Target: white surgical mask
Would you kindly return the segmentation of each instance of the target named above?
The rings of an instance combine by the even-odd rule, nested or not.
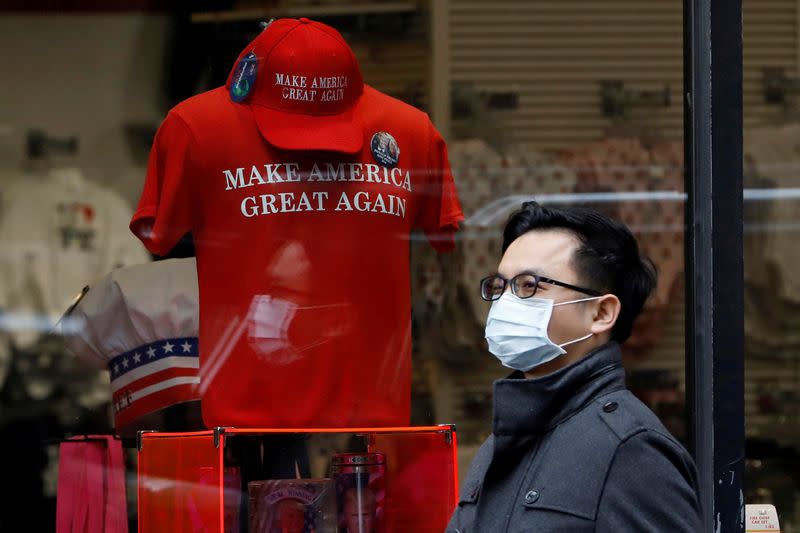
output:
[[[497,357],[504,366],[525,372],[550,361],[566,353],[563,347],[590,338],[592,333],[559,345],[552,342],[548,336],[548,327],[552,313],[553,307],[598,299],[600,296],[579,299],[555,304],[553,299],[531,298],[522,299],[507,291],[499,299],[494,301],[489,313],[485,330],[490,352]]]

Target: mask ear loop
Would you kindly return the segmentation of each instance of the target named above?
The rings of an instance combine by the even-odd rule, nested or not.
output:
[[[595,297],[589,297],[570,301],[553,304],[553,307],[570,304],[594,300],[602,298],[604,296],[597,296]],[[589,334],[584,336],[562,344],[558,345],[562,349],[566,346],[583,341],[593,336],[594,334],[590,332]]]
[[[598,299],[603,298],[603,296],[597,296],[593,297],[590,297],[563,302],[553,304],[553,307],[570,304],[583,302],[588,301],[590,301]]]
[[[589,338],[593,336],[594,334],[590,332],[588,335],[567,342],[562,344],[558,345],[561,349],[562,348],[569,345],[580,342]]]

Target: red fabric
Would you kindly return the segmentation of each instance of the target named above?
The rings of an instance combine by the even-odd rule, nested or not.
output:
[[[86,475],[86,503],[88,507],[86,533],[104,532],[103,526],[105,521],[105,492],[106,484],[105,473],[106,465],[105,461],[107,452],[105,444],[98,442],[85,442],[80,444],[84,449],[84,464]]]
[[[110,436],[90,436],[90,440],[77,439],[71,442],[65,442],[60,445],[59,472],[58,482],[56,528],[56,533],[127,533],[127,513],[125,491],[125,472],[121,442]]]
[[[350,156],[328,152],[282,151],[262,141],[249,106],[232,103],[223,87],[197,96],[172,109],[157,134],[151,156],[144,191],[130,227],[153,253],[165,255],[185,233],[191,231],[196,245],[200,298],[200,385],[204,422],[210,426],[263,427],[335,427],[407,425],[410,417],[410,332],[409,241],[412,228],[422,228],[439,251],[451,248],[455,229],[462,216],[449,167],[445,144],[425,114],[367,86],[355,109],[366,141],[358,155]],[[399,152],[396,168],[383,167],[371,151],[371,138],[378,132],[387,132],[396,140]]]
[[[83,484],[81,478],[82,470],[76,467],[82,462],[82,455],[79,448],[71,443],[62,443],[59,448],[59,470],[57,492],[56,533],[70,533],[76,529],[72,525],[77,521],[83,522],[76,515],[84,509],[80,488]]]
[[[122,442],[106,435],[107,445],[107,465],[105,505],[105,533],[127,533],[127,510],[125,480],[125,469]]]

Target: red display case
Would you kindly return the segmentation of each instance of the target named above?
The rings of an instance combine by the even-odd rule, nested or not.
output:
[[[443,532],[457,501],[457,465],[455,428],[450,425],[421,427],[326,429],[300,429],[290,430],[218,428],[204,432],[178,433],[140,432],[138,436],[138,523],[140,532],[208,533],[244,533],[248,531],[248,505],[247,482],[262,478],[285,479],[293,478],[317,479],[330,477],[331,457],[343,453],[380,453],[385,457],[382,502],[381,527],[376,526],[374,533]]]

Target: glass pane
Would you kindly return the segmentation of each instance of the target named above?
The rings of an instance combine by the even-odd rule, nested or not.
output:
[[[658,283],[622,349],[628,386],[680,440],[686,437],[684,405],[682,5],[673,1],[602,0],[298,1],[206,1],[181,10],[167,2],[123,1],[111,7],[84,0],[68,2],[12,2],[0,9],[0,71],[9,81],[0,91],[0,218],[0,470],[21,481],[0,509],[0,529],[48,531],[56,519],[60,440],[77,434],[121,435],[126,448],[128,517],[136,526],[136,431],[187,432],[218,426],[297,428],[455,424],[458,428],[458,467],[462,480],[479,446],[492,431],[492,382],[512,373],[487,350],[485,323],[492,304],[481,299],[479,281],[499,270],[504,222],[528,199],[549,206],[587,206],[626,224],[659,271]],[[763,66],[790,66],[794,59],[791,9],[775,14],[762,7]],[[755,202],[760,219],[758,235],[791,235],[790,203]],[[302,16],[327,24],[341,35],[265,43],[290,16],[298,27],[317,27]],[[783,371],[757,393],[780,404],[792,390]],[[217,466],[186,481],[205,503],[209,479],[220,476]],[[596,282],[550,271],[548,277],[582,287]],[[788,432],[792,410],[764,414]],[[771,245],[784,263],[791,246]],[[771,332],[755,346],[777,346]],[[159,470],[181,467],[164,456]],[[39,510],[20,518],[19,508]],[[766,116],[778,108],[760,104]]]
[[[682,81],[682,8],[679,2],[577,1],[542,1],[492,2],[453,0],[449,3],[451,102],[449,156],[466,219],[454,254],[438,258],[421,243],[415,243],[418,278],[414,306],[420,378],[430,392],[430,408],[420,411],[431,420],[454,420],[459,428],[461,472],[492,428],[492,381],[511,373],[486,351],[484,328],[491,304],[480,299],[478,280],[496,271],[502,255],[502,230],[507,219],[524,201],[534,199],[546,206],[589,206],[630,226],[642,252],[653,260],[659,271],[658,284],[623,348],[628,387],[650,407],[677,438],[685,439],[683,196]]]
[[[796,2],[764,3],[746,0],[743,5],[744,53],[744,225],[745,357],[746,503],[774,504],[777,509],[782,530],[795,531],[800,525],[800,481],[796,474],[800,469],[800,362],[794,322],[800,311],[800,297],[794,277],[794,260],[797,236],[797,215],[799,211],[800,159],[797,148],[800,131],[797,120],[798,101],[795,81],[798,75],[798,6]]]
[[[143,530],[158,530],[171,523],[173,531],[196,531],[200,525],[218,531],[221,522],[225,532],[254,530],[271,531],[277,521],[295,522],[290,499],[309,504],[305,525],[314,525],[317,531],[335,531],[337,524],[352,531],[364,531],[405,531],[436,532],[444,530],[456,498],[454,440],[450,427],[418,427],[411,431],[286,433],[252,430],[230,430],[220,439],[221,447],[217,447],[212,432],[189,435],[150,433],[143,436],[139,465],[139,522]],[[297,470],[300,479],[278,475],[286,467]],[[286,464],[275,458],[295,458],[295,464]]]

